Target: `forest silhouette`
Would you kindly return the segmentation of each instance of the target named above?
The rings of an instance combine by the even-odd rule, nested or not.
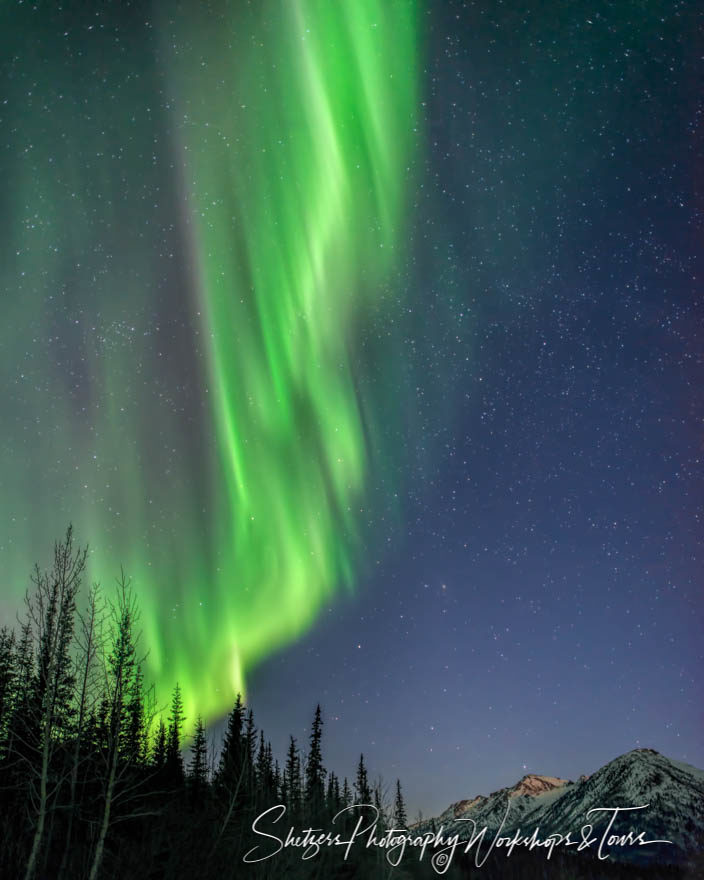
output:
[[[325,768],[323,753],[323,716],[320,706],[315,709],[308,740],[302,747],[292,736],[281,764],[239,694],[229,714],[222,742],[214,749],[201,718],[185,718],[178,684],[164,708],[143,674],[148,645],[142,645],[137,597],[123,572],[110,592],[97,585],[85,585],[87,550],[77,546],[71,526],[62,541],[55,543],[52,565],[46,572],[36,565],[17,626],[0,629],[0,877],[9,878],[163,880],[253,877],[319,878],[436,877],[438,870],[410,850],[398,867],[392,867],[380,847],[321,847],[315,857],[302,859],[302,848],[284,848],[271,858],[256,862],[244,859],[261,842],[251,827],[259,815],[277,805],[285,806],[280,837],[290,828],[331,830],[345,840],[359,819],[354,804],[377,809],[379,829],[409,827],[400,779],[389,789],[381,779],[370,781],[363,754],[357,760],[355,778],[350,781]],[[511,877],[641,877],[645,880],[685,876],[686,868],[594,864],[591,860],[559,857],[547,866],[542,858],[529,855],[488,863],[479,870],[461,857],[452,864],[446,876]]]

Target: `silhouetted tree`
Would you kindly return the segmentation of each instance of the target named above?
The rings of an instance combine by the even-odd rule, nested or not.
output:
[[[380,819],[383,819],[383,803],[381,789],[379,784],[376,784],[373,789],[373,803],[378,811]]]
[[[368,779],[368,774],[365,766],[363,753],[361,754],[357,769],[355,785],[356,799],[356,803],[363,804],[370,804],[372,797]]]
[[[240,694],[238,694],[233,708],[229,716],[218,765],[214,778],[215,790],[219,798],[222,810],[222,820],[212,848],[213,855],[245,798],[247,767],[245,755],[245,742],[243,729],[245,709]]]
[[[291,735],[289,744],[284,772],[284,793],[286,805],[289,811],[294,817],[300,815],[301,809],[302,788],[301,784],[300,767],[300,758],[295,738]]]
[[[166,765],[167,747],[167,733],[165,724],[162,718],[160,718],[158,728],[155,737],[152,753],[152,767],[158,772],[163,771]]]
[[[32,725],[31,718],[33,706],[34,658],[32,628],[29,621],[25,621],[21,629],[21,636],[16,649],[14,661],[14,693],[11,703],[6,736],[7,749],[6,753],[12,777],[22,776],[22,760],[31,761],[35,755],[30,748]]]
[[[133,629],[137,615],[136,601],[123,572],[118,587],[117,601],[111,605],[111,634],[109,651],[104,664],[104,681],[107,709],[105,722],[104,764],[99,776],[102,786],[102,808],[89,876],[89,880],[95,880],[102,861],[106,838],[115,807],[121,796],[121,785],[130,765],[122,760],[127,729],[127,702],[133,687],[137,664],[136,639]]]
[[[5,626],[0,631],[0,742],[2,749],[0,756],[4,752],[6,728],[12,708],[12,699],[14,690],[16,670],[15,665],[15,634]]]
[[[42,573],[37,565],[33,578],[34,591],[26,600],[28,620],[38,645],[37,666],[30,702],[25,705],[25,734],[24,769],[30,788],[29,802],[32,806],[34,834],[25,873],[25,880],[30,880],[36,871],[48,814],[52,807],[61,782],[55,776],[54,754],[63,736],[67,733],[73,712],[71,703],[74,681],[70,651],[73,637],[76,596],[85,566],[86,550],[74,550],[72,528],[68,527],[64,541],[55,545],[53,567],[49,573]],[[30,756],[34,750],[36,761]]]
[[[326,810],[329,815],[334,815],[337,811],[338,807],[335,795],[335,787],[336,777],[332,770],[328,775],[326,794]]]
[[[267,758],[266,745],[264,737],[263,729],[260,733],[255,766],[258,793],[262,795],[266,784],[267,770]]]
[[[184,767],[181,752],[182,729],[185,718],[183,711],[183,705],[180,688],[177,682],[174,689],[166,741],[166,772],[169,785],[175,787],[182,785],[184,781]]]
[[[273,773],[274,779],[274,796],[277,801],[286,803],[283,794],[282,788],[283,780],[281,770],[278,759],[275,759],[274,764],[274,769]]]
[[[352,792],[349,785],[347,777],[345,777],[343,782],[342,797],[342,807],[346,807],[352,804],[353,800]]]
[[[249,805],[253,803],[256,787],[256,751],[257,733],[254,721],[251,707],[247,713],[243,739],[244,765],[243,770],[244,774],[243,779],[243,799]]]
[[[86,612],[78,615],[80,625],[77,637],[78,653],[76,661],[76,691],[75,698],[77,705],[76,722],[73,734],[73,749],[70,762],[69,799],[67,810],[67,825],[63,855],[59,871],[59,877],[65,873],[72,846],[73,825],[76,820],[79,772],[86,748],[90,714],[99,696],[99,685],[97,663],[98,654],[102,647],[100,631],[104,609],[100,599],[99,587],[94,584],[89,591]]]
[[[243,738],[244,708],[240,694],[238,694],[233,708],[229,715],[218,765],[214,781],[218,789],[229,797],[238,794],[241,786],[244,758]]]
[[[396,787],[396,791],[394,803],[394,814],[393,819],[394,827],[399,828],[405,828],[407,824],[407,815],[404,801],[402,793],[401,784],[399,779],[397,779]]]
[[[143,677],[141,665],[137,664],[132,682],[126,707],[126,728],[124,742],[124,758],[139,764],[145,764],[147,755],[148,735],[145,716],[146,710]]]
[[[310,736],[310,746],[305,769],[305,794],[307,815],[313,822],[321,816],[325,800],[325,770],[322,763],[322,752],[321,748],[322,732],[322,717],[320,704],[316,708]]]
[[[306,823],[323,826],[353,800],[348,781],[324,770],[322,756],[322,711],[317,706],[311,729],[308,754],[303,757],[294,737],[290,738],[283,770],[273,756],[272,747],[239,696],[228,719],[226,735],[215,773],[202,719],[196,719],[185,781],[182,755],[184,723],[183,699],[178,685],[173,693],[169,717],[154,728],[152,688],[145,688],[135,634],[136,602],[123,576],[108,617],[103,618],[96,587],[89,592],[87,612],[72,617],[70,590],[62,597],[61,583],[72,570],[63,543],[49,575],[35,573],[31,611],[18,634],[0,628],[0,877],[21,877],[32,867],[34,877],[63,880],[129,877],[138,880],[213,878],[237,873],[243,854],[251,845],[253,811],[281,802],[291,811],[284,825]],[[587,880],[597,875],[604,880],[676,880],[700,867],[695,858],[683,866],[604,864],[555,852],[550,863],[550,876]],[[337,852],[323,849],[313,871],[320,877],[387,877],[389,867],[381,851],[358,846],[343,865],[336,861]],[[393,828],[407,828],[408,819],[400,779],[390,797],[380,777],[371,784],[363,755],[359,757],[353,788],[357,802],[377,805],[383,822],[385,811],[393,814]],[[545,861],[517,852],[511,861],[483,867],[487,880],[513,876],[528,880],[545,877]],[[283,850],[272,869],[277,875],[294,878],[309,875],[297,851]],[[475,876],[474,862],[463,863],[459,855],[448,876]],[[335,830],[350,831],[358,816],[341,816]],[[696,831],[695,819],[687,817],[683,828],[690,834]],[[252,868],[252,877],[271,876],[267,869]],[[415,860],[400,870],[416,876]],[[174,777],[186,783],[174,790]],[[43,828],[39,833],[39,817],[44,809]],[[424,827],[436,828],[432,819]]]
[[[189,770],[188,780],[191,799],[194,804],[200,803],[204,797],[208,784],[207,743],[204,725],[202,719],[199,715],[196,722],[194,738],[190,748],[191,754],[191,760]]]
[[[260,731],[259,744],[256,761],[257,798],[258,804],[264,807],[272,806],[277,792],[274,774],[274,763],[271,744],[265,742],[263,731]]]

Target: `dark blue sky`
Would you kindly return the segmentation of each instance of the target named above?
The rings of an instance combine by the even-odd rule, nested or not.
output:
[[[412,812],[437,813],[451,801],[512,783],[527,771],[573,778],[640,744],[704,767],[701,705],[704,415],[704,312],[700,260],[702,236],[701,22],[692,3],[435,3],[426,16],[425,120],[427,157],[416,201],[415,234],[391,328],[402,367],[392,379],[370,372],[368,389],[391,384],[406,418],[390,418],[385,430],[399,458],[381,468],[368,545],[368,572],[355,597],[336,605],[303,641],[261,666],[251,682],[251,701],[262,725],[282,751],[289,730],[304,740],[316,700],[324,704],[327,766],[352,775],[357,753],[363,749],[373,774],[403,778]],[[399,485],[400,515],[388,503],[389,485]],[[389,324],[378,324],[378,340],[388,338]]]

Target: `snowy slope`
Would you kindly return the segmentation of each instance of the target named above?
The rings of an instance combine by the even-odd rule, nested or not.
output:
[[[659,848],[659,857],[667,860],[680,858],[683,853],[704,849],[704,772],[681,762],[671,760],[651,749],[636,749],[613,760],[590,776],[583,776],[576,782],[548,776],[526,775],[515,785],[492,793],[458,801],[436,818],[424,821],[415,828],[419,832],[444,828],[443,833],[458,833],[465,839],[473,826],[458,820],[472,819],[478,828],[498,829],[508,809],[508,819],[501,834],[511,833],[520,827],[522,834],[530,834],[538,826],[542,837],[554,832],[565,833],[570,831],[578,838],[581,827],[592,822],[595,833],[601,831],[611,814],[587,814],[590,809],[649,805],[646,809],[619,815],[614,822],[611,833],[644,832],[647,840],[662,839],[672,841],[672,846]],[[656,847],[624,847],[617,855],[627,859],[653,858]]]

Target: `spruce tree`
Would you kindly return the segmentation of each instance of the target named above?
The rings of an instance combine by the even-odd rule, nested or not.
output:
[[[256,729],[253,718],[253,710],[250,708],[247,714],[243,739],[244,755],[244,773],[243,782],[244,786],[243,793],[247,801],[251,802],[254,798],[256,787]]]
[[[361,753],[357,769],[356,782],[355,780],[356,803],[361,804],[370,804],[372,796],[368,780],[368,776],[364,761],[364,757]]]
[[[283,783],[282,775],[278,759],[274,760],[273,779],[274,798],[280,803],[284,803],[285,805],[286,800],[282,785]]]
[[[243,735],[244,707],[240,694],[238,694],[233,708],[229,715],[225,734],[214,781],[217,788],[224,796],[235,797],[241,793],[244,761]]]
[[[267,775],[266,763],[267,759],[266,746],[263,731],[260,731],[259,742],[255,765],[255,772],[258,792],[261,797],[263,793],[266,785]]]
[[[199,715],[196,722],[194,738],[190,748],[191,756],[188,779],[190,793],[193,804],[197,804],[201,802],[207,790],[208,780],[207,755],[207,742],[205,729],[202,719]]]
[[[20,639],[16,649],[15,666],[16,673],[15,684],[15,698],[13,707],[14,713],[29,708],[33,688],[35,664],[31,625],[27,620],[22,626]]]
[[[163,771],[166,765],[167,747],[167,730],[163,718],[160,718],[152,752],[152,767],[157,771]]]
[[[406,828],[407,822],[407,815],[404,801],[402,793],[401,784],[399,779],[397,779],[395,800],[394,803],[394,818],[393,816],[394,827],[400,829]]]
[[[15,654],[15,633],[4,626],[0,631],[0,741],[4,747],[5,741],[5,733],[11,710],[16,673]]]
[[[137,764],[143,764],[146,758],[147,735],[143,687],[143,677],[141,665],[137,665],[130,689],[126,709],[126,727],[124,743],[124,759]]]
[[[271,806],[276,796],[276,787],[274,775],[274,765],[271,744],[265,742],[263,730],[261,730],[256,762],[257,797],[258,803],[265,807]]]
[[[178,682],[174,689],[166,743],[166,769],[170,784],[177,786],[183,783],[184,777],[184,769],[181,751],[182,726],[185,719],[180,688]]]
[[[284,772],[284,776],[286,800],[286,805],[290,813],[295,817],[300,815],[301,807],[301,797],[302,795],[300,773],[300,759],[295,737],[291,736],[287,753],[287,757]]]
[[[342,797],[342,806],[345,807],[350,806],[353,802],[353,798],[352,793],[347,777],[345,777],[343,782]]]
[[[265,767],[265,783],[263,787],[264,797],[264,804],[270,807],[276,798],[277,784],[274,769],[274,761],[272,747],[269,741],[266,746]]]
[[[273,785],[275,781],[275,764],[271,742],[268,742],[266,748],[267,753],[266,762],[267,772],[269,776],[270,787],[273,791]]]
[[[313,822],[321,815],[325,800],[325,770],[322,763],[321,741],[322,737],[322,718],[320,705],[317,705],[310,736],[310,749],[306,763],[305,774],[305,795],[308,816]]]
[[[334,812],[334,782],[335,774],[331,770],[328,776],[326,795],[326,809],[329,815]]]
[[[327,789],[326,794],[326,809],[329,816],[333,816],[340,810],[340,791],[339,780],[335,773],[331,771],[328,775]]]

